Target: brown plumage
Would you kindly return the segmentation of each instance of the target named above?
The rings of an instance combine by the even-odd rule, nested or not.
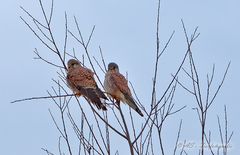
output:
[[[101,98],[103,99],[107,99],[107,98],[104,94],[98,87],[96,82],[94,79],[94,73],[89,69],[81,66],[80,62],[74,59],[70,59],[68,62],[68,68],[67,77],[66,79],[69,86],[76,95],[79,96],[83,95],[84,96],[99,109],[106,110],[107,110],[105,105],[102,103]]]
[[[107,92],[108,96],[110,96],[115,99],[118,103],[121,101],[128,104],[128,105],[136,111],[139,115],[143,116],[142,112],[141,111],[138,107],[132,96],[131,92],[128,86],[128,82],[125,78],[119,71],[118,65],[114,63],[110,63],[108,66],[108,70],[105,76],[104,85],[105,91]]]

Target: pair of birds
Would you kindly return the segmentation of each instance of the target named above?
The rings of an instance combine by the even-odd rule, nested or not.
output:
[[[94,78],[94,73],[89,69],[82,66],[81,65],[79,61],[74,59],[70,59],[67,64],[68,69],[67,72],[67,78],[66,76],[67,83],[74,93],[78,96],[84,96],[99,109],[106,110],[108,110],[107,109],[104,103],[102,103],[102,99],[107,100],[107,98],[103,92],[98,86]],[[138,107],[132,96],[130,89],[129,89],[127,80],[125,78],[119,71],[118,65],[115,63],[109,63],[108,66],[108,70],[105,76],[104,84],[104,88],[108,97],[110,97],[116,100],[116,103],[120,104],[120,101],[126,103],[140,115],[143,116],[143,115],[141,111]]]

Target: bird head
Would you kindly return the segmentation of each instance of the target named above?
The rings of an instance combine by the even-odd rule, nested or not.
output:
[[[117,64],[113,62],[112,62],[108,64],[108,71],[112,71],[119,72],[119,69]]]
[[[78,66],[80,66],[80,62],[78,60],[74,59],[70,59],[67,64],[68,68],[69,69],[74,68]]]

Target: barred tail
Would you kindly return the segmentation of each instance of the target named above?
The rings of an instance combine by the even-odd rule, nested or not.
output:
[[[125,102],[133,109],[141,116],[143,117],[144,116],[140,109],[139,109],[137,105],[132,97],[126,94],[124,94],[125,98]]]

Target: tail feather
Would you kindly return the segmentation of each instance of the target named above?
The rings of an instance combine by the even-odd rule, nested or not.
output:
[[[101,90],[101,88],[100,90],[97,86],[96,91],[99,97],[103,99],[108,100],[108,99],[105,95]]]
[[[144,116],[140,109],[139,109],[137,105],[132,97],[126,94],[124,94],[126,101],[127,104],[133,109],[141,116],[143,117]]]
[[[83,96],[87,97],[98,109],[107,110],[106,106],[101,102],[100,97],[97,90],[93,88],[89,88],[77,87],[77,88]]]

